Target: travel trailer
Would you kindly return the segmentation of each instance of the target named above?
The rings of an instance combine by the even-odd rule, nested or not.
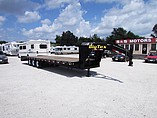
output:
[[[56,54],[74,54],[79,53],[79,47],[73,46],[56,46],[54,52]]]
[[[2,53],[5,53],[7,55],[18,55],[19,49],[19,45],[22,43],[14,42],[9,42],[4,44],[3,44],[0,46],[2,51],[4,52]]]
[[[51,49],[50,45],[50,41],[46,40],[42,40],[38,39],[40,40],[30,40],[26,42],[25,42],[19,46],[19,52],[18,57],[25,56],[30,56],[45,55],[49,55],[50,53],[50,49]]]

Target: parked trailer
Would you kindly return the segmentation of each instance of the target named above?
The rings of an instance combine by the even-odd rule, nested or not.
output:
[[[3,45],[2,43],[1,48],[4,54],[5,53],[7,55],[15,55],[13,56],[18,55],[19,51],[19,45],[22,43],[14,42],[9,42],[4,44]]]
[[[42,40],[38,39],[40,40],[30,40],[26,42],[25,42],[19,46],[19,54],[18,56],[23,59],[23,57],[27,56],[31,56],[44,55],[49,55],[50,53],[50,47],[51,49],[50,45],[50,41],[46,40]]]
[[[132,55],[131,51],[123,49],[123,48],[117,45],[110,45],[103,43],[83,43],[79,48],[79,58],[66,57],[56,56],[46,56],[42,55],[38,56],[27,56],[28,64],[35,67],[40,68],[48,65],[55,66],[65,66],[69,68],[86,69],[88,69],[87,76],[90,76],[90,72],[89,74],[90,68],[100,67],[100,62],[102,57],[102,53],[104,49],[107,50],[112,50],[112,49],[120,51],[123,53],[124,53],[129,56],[129,66],[132,66]]]
[[[79,47],[75,46],[58,46],[54,47],[54,53],[57,54],[75,54],[79,53]]]

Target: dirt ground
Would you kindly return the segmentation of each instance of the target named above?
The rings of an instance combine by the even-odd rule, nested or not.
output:
[[[102,59],[100,67],[91,69],[91,77],[86,77],[86,71],[73,69],[71,70],[61,67],[49,67],[42,69],[38,69],[34,67],[28,66],[26,62],[22,62],[16,57],[9,57],[9,64],[1,64],[0,67],[0,118],[156,118],[157,116],[157,64],[143,63],[143,60],[133,60],[134,64],[134,67],[129,67],[127,62],[112,62],[110,58]]]

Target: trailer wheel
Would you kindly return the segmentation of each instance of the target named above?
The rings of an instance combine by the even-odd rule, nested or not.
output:
[[[28,61],[28,65],[32,65],[32,60],[30,58]]]
[[[32,60],[32,66],[36,67],[34,66],[36,66],[35,60]]]
[[[41,67],[40,61],[37,60],[35,63],[36,67],[39,68]]]

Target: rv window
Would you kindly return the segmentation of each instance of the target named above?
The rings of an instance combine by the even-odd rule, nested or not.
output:
[[[22,50],[22,46],[20,46],[20,50]]]
[[[63,49],[66,50],[66,48]]]
[[[55,51],[60,51],[62,49],[60,48],[55,48]]]
[[[34,44],[32,44],[31,47],[31,49],[34,49]]]
[[[26,49],[26,46],[23,46],[23,49]]]
[[[77,48],[74,49],[77,50]]]
[[[20,46],[20,48],[19,46],[20,50],[26,49],[26,46]]]
[[[70,48],[67,49],[70,50]]]
[[[44,44],[40,44],[40,49],[46,49],[47,47],[48,46]]]

